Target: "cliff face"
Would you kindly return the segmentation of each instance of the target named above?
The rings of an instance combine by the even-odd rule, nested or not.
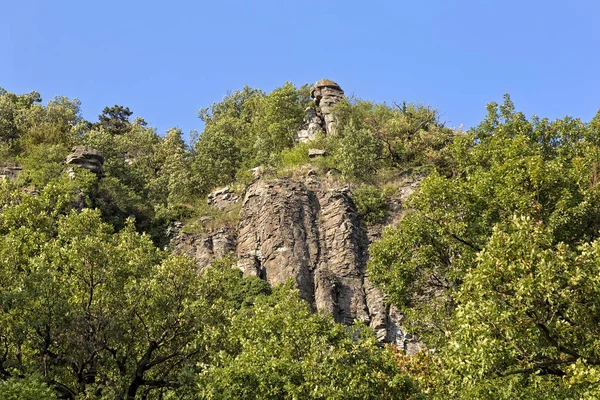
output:
[[[176,249],[195,258],[200,268],[204,268],[214,259],[232,252],[236,253],[239,268],[248,276],[258,276],[272,284],[282,283],[291,278],[295,281],[301,295],[314,309],[330,313],[338,323],[350,324],[357,319],[374,328],[379,341],[395,343],[409,352],[415,351],[417,345],[409,336],[405,335],[401,327],[402,315],[398,310],[386,305],[382,295],[366,276],[366,263],[368,258],[369,236],[361,222],[347,188],[322,185],[314,176],[304,180],[284,179],[270,180],[258,179],[249,185],[241,202],[240,221],[236,229],[222,229],[210,234],[179,234],[175,240]]]

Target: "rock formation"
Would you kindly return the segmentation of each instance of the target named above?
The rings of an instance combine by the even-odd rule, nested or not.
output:
[[[99,177],[103,176],[103,170],[102,168],[104,160],[103,156],[96,150],[88,147],[82,146],[74,146],[70,155],[67,157],[66,162],[67,165],[74,165],[79,167],[84,168],[94,173]]]
[[[315,105],[319,107],[321,116],[324,122],[324,128],[327,134],[335,134],[335,120],[332,111],[333,106],[343,99],[344,93],[340,86],[336,83],[327,79],[322,79],[315,84],[311,89],[311,96],[314,100]]]
[[[225,257],[236,251],[236,237],[235,230],[225,227],[214,232],[208,233],[189,234],[184,232],[179,232],[172,242],[177,253],[185,254],[191,257],[196,261],[199,272],[208,266],[214,260]]]
[[[366,275],[366,264],[368,256],[369,238],[356,210],[348,188],[340,187],[329,188],[310,172],[305,180],[283,179],[272,180],[256,179],[247,189],[241,205],[240,220],[237,229],[225,228],[209,234],[179,235],[174,242],[176,249],[195,258],[200,268],[204,268],[214,259],[233,253],[237,256],[239,268],[248,276],[258,276],[272,284],[284,283],[290,278],[294,281],[301,295],[316,310],[321,310],[331,314],[337,322],[349,324],[356,320],[363,321],[374,329],[379,340],[383,342],[393,342],[409,352],[416,350],[417,343],[403,331],[401,323],[403,316],[398,310],[387,305],[380,291],[371,283]]]
[[[11,180],[15,180],[19,174],[22,170],[22,168],[17,166],[7,166],[5,167],[0,167],[0,181],[5,180],[3,179]]]
[[[215,207],[220,208],[224,208],[232,205],[236,203],[240,199],[229,187],[225,187],[212,192],[208,196],[208,204]]]
[[[327,150],[310,148],[309,150],[308,148],[308,154],[309,158],[314,158],[322,156],[327,156],[328,154]]]
[[[323,121],[320,115],[318,115],[316,109],[313,107],[308,107],[305,111],[305,116],[303,124],[300,130],[296,134],[296,140],[299,142],[305,142],[314,139],[319,132],[323,132]]]
[[[344,98],[344,92],[338,84],[328,79],[322,79],[315,84],[311,89],[311,98],[313,98],[315,107],[310,107],[306,109],[306,113],[303,125],[296,134],[296,140],[299,142],[305,142],[314,139],[318,132],[323,132],[327,134],[335,134],[335,119],[332,112],[332,107]]]

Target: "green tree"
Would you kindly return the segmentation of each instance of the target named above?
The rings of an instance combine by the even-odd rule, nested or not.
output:
[[[455,134],[440,121],[438,111],[429,107],[404,102],[400,105],[390,106],[384,103],[378,104],[354,98],[345,98],[333,108],[340,130],[352,126],[355,130],[362,129],[374,136],[381,149],[377,160],[387,166],[400,169],[406,169],[411,167],[433,165],[441,167],[447,162],[444,150]]]
[[[593,314],[580,315],[586,322],[577,327],[561,320],[554,307],[558,300],[553,293],[562,292],[576,300],[578,292],[586,293],[573,279],[561,280],[559,276],[569,277],[574,271],[562,271],[583,262],[571,250],[595,241],[600,227],[598,204],[599,189],[595,182],[598,154],[596,119],[587,124],[568,118],[552,122],[535,118],[528,120],[516,111],[508,96],[503,105],[490,104],[488,117],[476,128],[455,138],[449,149],[450,163],[429,175],[406,206],[413,210],[397,226],[386,230],[381,240],[372,245],[369,275],[407,314],[406,324],[443,357],[441,370],[457,372],[450,381],[439,381],[438,388],[454,388],[453,397],[461,393],[466,398],[539,398],[544,396],[530,389],[537,385],[550,393],[555,388],[558,398],[568,398],[574,387],[562,385],[553,375],[571,376],[569,370],[577,365],[588,365],[585,357],[595,357],[574,345],[580,357],[569,356],[544,336],[544,325],[553,338],[558,328],[536,312],[547,313],[565,329],[558,346],[570,346],[571,334],[581,338],[595,336]],[[556,283],[560,288],[542,284],[535,286],[525,265],[547,274],[543,281]],[[514,227],[514,217],[526,219],[541,230],[527,234]],[[582,372],[580,382],[591,382]],[[493,260],[486,262],[488,254],[496,254]],[[528,316],[524,309],[537,310]]]
[[[203,325],[220,317],[200,288],[200,278],[189,260],[169,255],[156,249],[147,236],[137,234],[130,223],[116,235],[110,226],[102,222],[98,212],[86,209],[81,213],[69,212],[71,195],[68,187],[48,186],[40,196],[18,195],[17,205],[3,205],[0,217],[0,229],[3,234],[0,243],[0,273],[3,279],[0,291],[3,305],[0,315],[0,328],[5,350],[0,361],[0,370],[6,377],[38,373],[68,399],[87,392],[122,398],[133,398],[141,391],[179,388],[178,376],[181,370],[172,368],[178,365],[184,366],[200,353],[197,344]]]
[[[289,285],[276,288],[273,295],[257,297],[254,307],[244,310],[234,317],[227,340],[226,350],[216,354],[210,366],[200,375],[197,386],[201,398],[213,399],[222,398],[257,399],[390,399],[413,398],[416,392],[409,379],[401,373],[391,351],[380,349],[373,334],[363,327],[354,327],[348,332],[343,326],[333,323],[330,319],[313,313],[305,303]]]
[[[304,118],[305,98],[302,93],[303,88],[298,89],[292,84],[288,82],[283,86],[274,90],[257,101],[255,115],[252,122],[252,134],[255,138],[253,146],[255,151],[256,164],[273,164],[275,160],[275,155],[294,145],[294,136]]]
[[[386,217],[388,209],[386,202],[387,198],[385,192],[373,186],[363,185],[353,191],[352,196],[354,202],[357,208],[359,214],[367,225],[380,223],[384,221]]]
[[[593,239],[600,225],[598,210],[593,206],[600,193],[596,186],[590,184],[591,164],[587,162],[597,150],[597,146],[590,140],[570,140],[571,136],[592,136],[593,127],[567,118],[550,124],[544,120],[527,121],[521,113],[516,113],[508,98],[503,106],[491,105],[489,115],[476,129],[456,138],[450,148],[452,174],[448,176],[435,171],[423,181],[418,192],[409,200],[407,207],[416,211],[405,218],[397,228],[388,230],[381,242],[373,247],[373,259],[370,265],[373,279],[394,297],[399,304],[420,304],[427,308],[425,301],[411,302],[428,295],[451,307],[453,290],[459,285],[477,252],[484,248],[491,235],[494,225],[505,221],[514,215],[527,216],[544,222],[554,231],[555,241],[574,243]],[[561,133],[558,138],[550,140],[555,148],[551,152],[545,143],[544,134],[549,131]],[[447,314],[436,307],[436,318]]]
[[[102,211],[104,218],[116,227],[121,228],[128,217],[133,215],[136,219],[136,225],[140,230],[149,231],[154,213],[153,199],[149,184],[156,176],[156,169],[153,163],[155,146],[160,142],[160,138],[154,129],[134,123],[124,134],[114,135],[102,129],[93,129],[81,137],[81,144],[97,149],[104,157],[104,163],[103,168],[105,177],[100,181],[98,191],[94,197],[94,204]]]
[[[571,398],[577,393],[588,393],[591,399],[599,394],[597,374],[600,363],[600,348],[597,344],[598,329],[597,280],[600,271],[599,242],[595,241],[574,247],[561,243],[554,245],[552,232],[541,223],[527,218],[515,218],[505,227],[496,227],[486,248],[480,253],[456,295],[457,309],[450,329],[449,343],[440,354],[445,373],[451,376],[444,388],[445,393],[461,394],[462,398],[474,398],[469,395],[484,390],[496,394],[494,398],[523,398],[517,393],[524,386],[537,386],[537,390],[527,389],[528,398],[547,398],[553,392],[552,398]],[[511,381],[520,383],[508,390]]]
[[[31,377],[26,377],[24,378],[11,378],[5,381],[0,381],[0,395],[2,399],[7,400],[57,400],[58,398],[53,390],[45,384],[42,380]]]
[[[218,186],[228,184],[234,181],[236,175],[242,164],[242,154],[234,138],[223,133],[219,132],[204,132],[195,145],[195,157],[193,167],[196,179],[199,181],[200,193],[206,195],[213,189]]]
[[[382,147],[380,142],[367,130],[358,128],[351,124],[343,129],[332,156],[335,166],[341,171],[343,175],[349,178],[357,178],[362,179],[374,176],[381,166],[381,159]]]
[[[75,143],[77,137],[81,132],[84,127],[80,112],[80,103],[78,99],[70,100],[63,96],[59,96],[48,102],[46,107],[39,104],[32,104],[18,114],[17,123],[22,135],[20,140],[22,151],[26,153],[34,151],[37,146],[50,145],[61,145],[68,149]]]
[[[111,107],[105,107],[98,118],[99,120],[98,125],[112,135],[121,135],[125,133],[130,129],[132,125],[129,119],[133,114],[128,107],[124,107],[119,105],[115,105]]]
[[[261,164],[274,165],[279,161],[279,152],[293,146],[293,138],[304,117],[304,110],[308,102],[308,86],[297,88],[288,83],[268,94],[256,89],[246,87],[241,91],[235,91],[221,102],[213,104],[210,108],[200,110],[199,115],[205,124],[204,130],[194,145],[196,156],[194,163],[194,171],[199,177],[204,191],[232,182],[236,175]]]

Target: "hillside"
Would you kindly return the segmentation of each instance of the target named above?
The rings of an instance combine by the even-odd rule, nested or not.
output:
[[[503,104],[489,103],[487,118],[467,132],[446,127],[436,110],[415,103],[380,104],[346,96],[339,84],[325,78],[312,85],[285,84],[269,93],[248,86],[199,111],[205,129],[187,144],[183,132],[175,128],[161,135],[125,106],[106,107],[96,122],[82,119],[79,101],[58,96],[43,106],[39,93],[15,94],[0,90],[0,393],[7,398],[83,398],[406,399],[566,399],[599,397],[600,347],[598,343],[600,191],[600,115],[588,123],[568,117],[554,121],[520,114],[506,95]]]

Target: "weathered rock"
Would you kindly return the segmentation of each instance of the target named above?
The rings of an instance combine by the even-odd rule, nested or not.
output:
[[[85,146],[76,146],[72,148],[72,153],[67,156],[66,163],[68,165],[72,165],[84,168],[95,174],[99,177],[103,176],[103,170],[102,168],[104,160],[103,156],[96,150]]]
[[[17,166],[14,166],[10,167],[0,167],[0,181],[5,180],[3,179],[11,180],[15,180],[22,170],[22,168]]]
[[[402,327],[403,315],[396,308],[389,306],[383,294],[369,281],[366,271],[370,239],[359,217],[348,187],[326,188],[327,178],[320,184],[314,171],[308,171],[306,177],[301,181],[288,178],[275,180],[257,179],[250,184],[241,203],[240,220],[237,229],[226,228],[213,233],[181,234],[173,241],[177,251],[191,256],[196,259],[199,269],[203,269],[213,260],[233,252],[237,255],[238,266],[246,276],[258,276],[272,284],[293,280],[301,295],[314,309],[330,313],[337,322],[349,324],[359,319],[372,327],[380,341],[394,343],[408,352],[414,352],[418,347],[418,342],[411,336],[405,333]]]
[[[184,223],[183,223],[179,221],[175,221],[174,223],[167,228],[166,233],[167,237],[171,240],[176,240],[181,233],[184,226]]]
[[[319,132],[323,132],[323,120],[317,113],[316,109],[312,107],[308,107],[305,111],[305,116],[303,124],[296,134],[296,140],[299,142],[304,142],[314,140],[316,136]]]
[[[212,206],[220,208],[224,208],[230,206],[234,204],[239,200],[239,196],[238,196],[228,187],[224,187],[213,192],[208,195],[208,204]]]
[[[264,174],[265,170],[266,169],[262,166],[258,166],[258,167],[253,168],[250,170],[254,178],[259,178]]]
[[[305,117],[302,126],[296,133],[296,141],[301,142],[306,142],[315,139],[318,132],[323,132],[327,134],[335,134],[335,119],[332,112],[332,107],[344,98],[344,92],[338,84],[328,79],[322,79],[312,87],[310,92],[314,102],[315,107],[308,107],[305,111]]]
[[[314,305],[314,289],[313,274],[318,261],[320,251],[318,237],[317,213],[319,205],[313,193],[312,196],[303,184],[290,180],[283,180],[272,184],[259,180],[248,188],[241,208],[237,250],[238,258],[238,265],[245,275],[256,275],[273,284],[282,283],[291,278],[295,280],[302,297]]]
[[[338,84],[328,79],[322,79],[315,84],[315,86],[311,88],[311,96],[314,100],[315,105],[319,107],[324,124],[324,128],[327,134],[335,134],[335,119],[332,112],[332,107],[344,98],[344,92]]]
[[[308,154],[309,158],[315,158],[320,156],[324,156],[328,155],[328,152],[327,151],[322,149],[317,149],[312,148],[308,149]]]
[[[172,242],[176,253],[185,254],[195,259],[198,266],[199,273],[213,261],[227,256],[236,250],[236,239],[235,230],[228,228],[223,228],[215,232],[194,234],[184,233],[180,230]]]
[[[238,267],[247,275],[259,276],[272,284],[281,283],[293,278],[302,296],[316,309],[332,314],[337,322],[349,324],[356,320],[363,321],[372,327],[381,341],[396,342],[403,347],[404,336],[399,315],[391,315],[383,296],[369,281],[365,273],[369,242],[365,230],[362,226],[348,188],[328,190],[317,185],[308,187],[300,182],[289,179],[282,179],[274,182],[259,180],[249,186],[242,204],[237,244]]]

